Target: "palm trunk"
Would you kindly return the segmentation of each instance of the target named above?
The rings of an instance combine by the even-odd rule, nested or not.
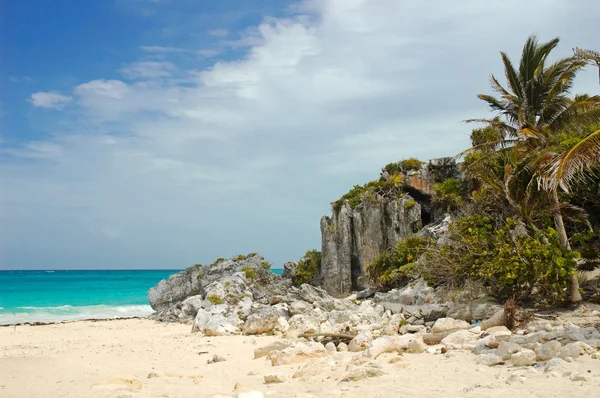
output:
[[[555,227],[559,235],[559,239],[562,250],[571,250],[566,231],[562,215],[558,209],[554,212],[553,216]],[[570,277],[570,298],[571,302],[578,302],[582,300],[582,297],[579,291],[579,279],[577,273],[573,272]],[[559,204],[558,193],[555,188],[552,193],[553,205],[557,208]]]

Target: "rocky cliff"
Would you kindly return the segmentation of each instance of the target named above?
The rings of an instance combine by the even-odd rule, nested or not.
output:
[[[425,225],[443,218],[443,212],[435,208],[432,198],[435,194],[434,185],[449,178],[455,178],[461,176],[453,158],[441,158],[432,160],[417,170],[404,170],[394,175],[383,169],[380,182],[364,185],[376,187],[372,190],[367,189],[362,193],[358,205],[352,206],[348,199],[339,206],[335,206],[331,217],[325,216],[321,219],[322,249],[322,261],[315,280],[329,293],[338,296],[366,287],[366,282],[361,278],[367,265],[380,253],[393,247],[400,239],[418,232]],[[394,178],[401,182],[399,195],[396,187],[393,195],[387,195],[385,190]]]

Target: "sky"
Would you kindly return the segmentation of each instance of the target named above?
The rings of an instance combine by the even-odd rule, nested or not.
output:
[[[468,146],[471,126],[464,123],[465,119],[491,116],[476,94],[488,92],[491,73],[503,78],[499,51],[506,51],[516,62],[527,36],[536,33],[543,42],[560,36],[556,57],[570,55],[573,46],[598,50],[600,4],[595,0],[433,0],[425,2],[397,0],[0,0],[0,269],[119,269],[180,268],[242,253],[259,252],[280,269],[285,261],[299,259],[306,250],[320,247],[319,217],[330,214],[330,203],[354,186],[377,178],[383,165],[409,157],[426,159],[455,155]],[[574,92],[598,92],[597,71],[590,69],[579,76]]]

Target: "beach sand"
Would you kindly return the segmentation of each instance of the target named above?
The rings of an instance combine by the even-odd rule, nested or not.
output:
[[[235,396],[238,391],[261,391],[265,397],[456,397],[597,397],[600,393],[600,360],[584,356],[555,372],[544,372],[543,368],[511,368],[506,365],[493,367],[477,364],[477,356],[467,352],[452,352],[448,355],[418,354],[385,354],[372,361],[384,375],[354,382],[340,382],[347,373],[346,364],[361,353],[334,353],[327,359],[312,359],[298,364],[273,367],[266,358],[254,359],[254,349],[282,338],[245,336],[205,337],[190,333],[190,325],[160,323],[145,319],[86,321],[36,326],[21,325],[0,328],[0,397],[192,397]],[[330,361],[311,378],[304,381],[292,378],[293,374],[308,363]],[[264,375],[279,373],[289,380],[280,384],[264,384]],[[227,360],[207,365],[207,359],[215,353]],[[575,374],[581,374],[585,380],[573,381]],[[158,377],[147,378],[153,371]],[[236,383],[241,387],[234,391]]]

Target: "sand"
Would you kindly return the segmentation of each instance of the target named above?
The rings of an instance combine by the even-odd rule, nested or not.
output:
[[[273,367],[266,358],[253,359],[254,349],[281,338],[241,336],[221,337],[205,337],[190,333],[190,325],[165,324],[143,319],[92,322],[86,321],[38,326],[13,326],[0,328],[0,397],[192,397],[235,396],[238,391],[261,391],[265,396],[280,397],[500,397],[596,397],[600,392],[600,360],[582,357],[557,372],[545,373],[542,368],[512,368],[505,366],[488,367],[477,363],[475,355],[465,352],[452,352],[448,355],[418,354],[385,354],[379,357],[372,368],[381,371],[384,375],[354,382],[340,382],[347,373],[345,365],[360,353],[336,353],[329,357],[337,363],[326,367],[308,380],[292,379],[293,374],[308,363],[324,360],[315,358],[299,364]],[[279,373],[289,380],[280,384],[264,384],[264,375]],[[207,359],[215,353],[225,358],[224,362],[207,364]],[[571,381],[577,373],[587,380]],[[157,377],[147,378],[153,371]],[[234,391],[236,383],[242,387]]]

